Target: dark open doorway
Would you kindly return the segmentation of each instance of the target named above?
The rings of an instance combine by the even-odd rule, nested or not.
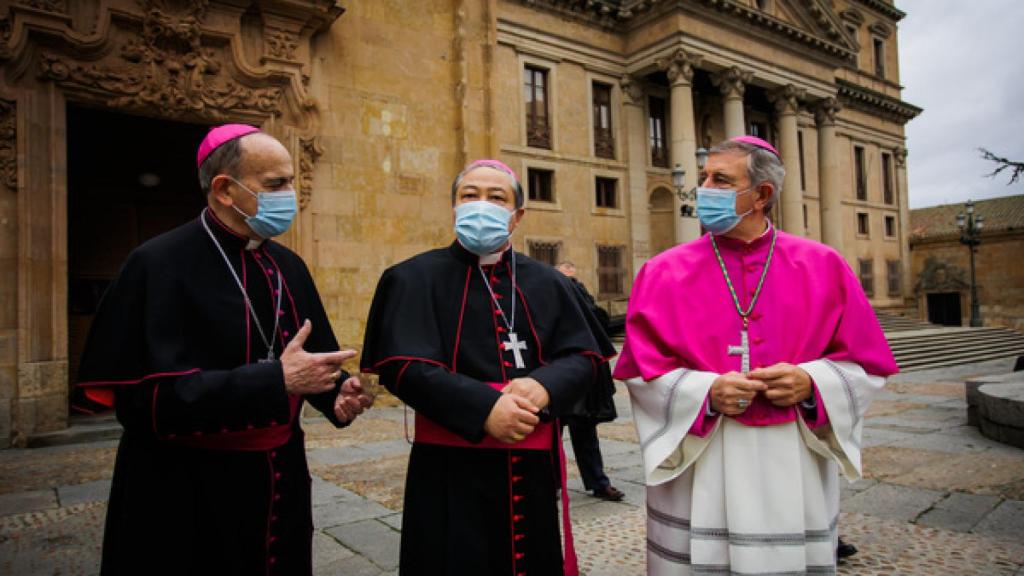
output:
[[[957,292],[951,293],[927,293],[928,320],[930,323],[948,326],[962,326],[961,303],[961,295]]]
[[[117,274],[130,251],[152,237],[176,227],[195,217],[205,203],[198,185],[195,156],[198,145],[207,130],[207,126],[147,118],[70,105],[67,111],[68,205],[68,293],[69,381],[74,384],[86,337],[103,292]]]

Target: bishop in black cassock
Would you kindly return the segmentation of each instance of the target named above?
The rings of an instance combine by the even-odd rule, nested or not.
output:
[[[78,407],[89,410],[113,407],[124,428],[115,465],[104,537],[101,573],[105,575],[310,575],[312,529],[309,476],[299,418],[304,400],[309,402],[340,428],[370,403],[356,381],[340,370],[340,362],[355,352],[340,352],[316,289],[304,262],[290,250],[253,232],[258,229],[268,236],[289,225],[293,194],[290,156],[276,140],[250,127],[230,125],[213,129],[199,150],[200,178],[211,205],[189,223],[149,241],[133,251],[103,299],[88,338],[80,372]],[[268,197],[283,201],[275,208],[265,201],[263,190],[281,190]]]
[[[522,215],[522,192],[510,168],[494,161],[477,161],[456,179],[452,192],[458,239],[448,247],[427,251],[383,272],[370,311],[361,363],[361,370],[378,374],[383,385],[416,411],[416,440],[411,453],[407,477],[400,560],[400,574],[563,575],[563,564],[556,499],[562,468],[558,428],[548,422],[577,401],[594,381],[597,368],[614,350],[606,339],[598,343],[589,326],[597,322],[588,311],[581,310],[567,280],[550,266],[513,251],[507,237]],[[539,413],[509,428],[497,424],[512,396],[547,403]],[[512,215],[503,233],[488,239],[487,231],[500,232],[501,224],[480,224],[495,204]],[[567,575],[575,570],[575,560],[568,552],[564,561]],[[533,379],[531,385],[520,387],[523,378]]]

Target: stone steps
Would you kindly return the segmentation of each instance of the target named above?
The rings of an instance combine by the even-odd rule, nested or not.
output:
[[[1024,355],[1024,335],[1005,328],[951,328],[934,327],[921,330],[899,331],[885,334],[899,366],[904,371],[920,370],[1020,355]]]

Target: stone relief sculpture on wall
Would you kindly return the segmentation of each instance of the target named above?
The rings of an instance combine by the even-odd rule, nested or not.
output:
[[[924,268],[915,287],[915,292],[919,295],[941,292],[956,292],[968,290],[969,285],[965,280],[965,272],[962,268],[940,260],[933,256],[929,256],[926,260]]]

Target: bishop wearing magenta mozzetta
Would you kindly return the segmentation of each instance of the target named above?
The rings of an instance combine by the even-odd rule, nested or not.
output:
[[[134,249],[106,294],[90,331],[79,374],[77,408],[92,411],[114,408],[124,429],[115,464],[104,535],[101,575],[311,575],[312,527],[309,477],[299,416],[306,400],[338,427],[349,424],[372,400],[339,366],[356,352],[340,351],[308,269],[296,254],[271,239],[287,230],[296,213],[292,158],[278,140],[252,126],[233,124],[213,128],[200,144],[196,163],[208,206],[189,222]]]
[[[627,382],[641,444],[647,490],[648,574],[659,576],[715,573],[834,574],[839,500],[838,470],[851,480],[861,477],[860,445],[864,416],[872,397],[898,369],[867,298],[843,257],[828,246],[778,231],[765,215],[781,193],[784,171],[778,152],[765,140],[745,135],[712,148],[706,167],[707,177],[698,191],[697,214],[709,234],[656,256],[646,263],[635,280],[626,320],[626,340],[614,374]]]

